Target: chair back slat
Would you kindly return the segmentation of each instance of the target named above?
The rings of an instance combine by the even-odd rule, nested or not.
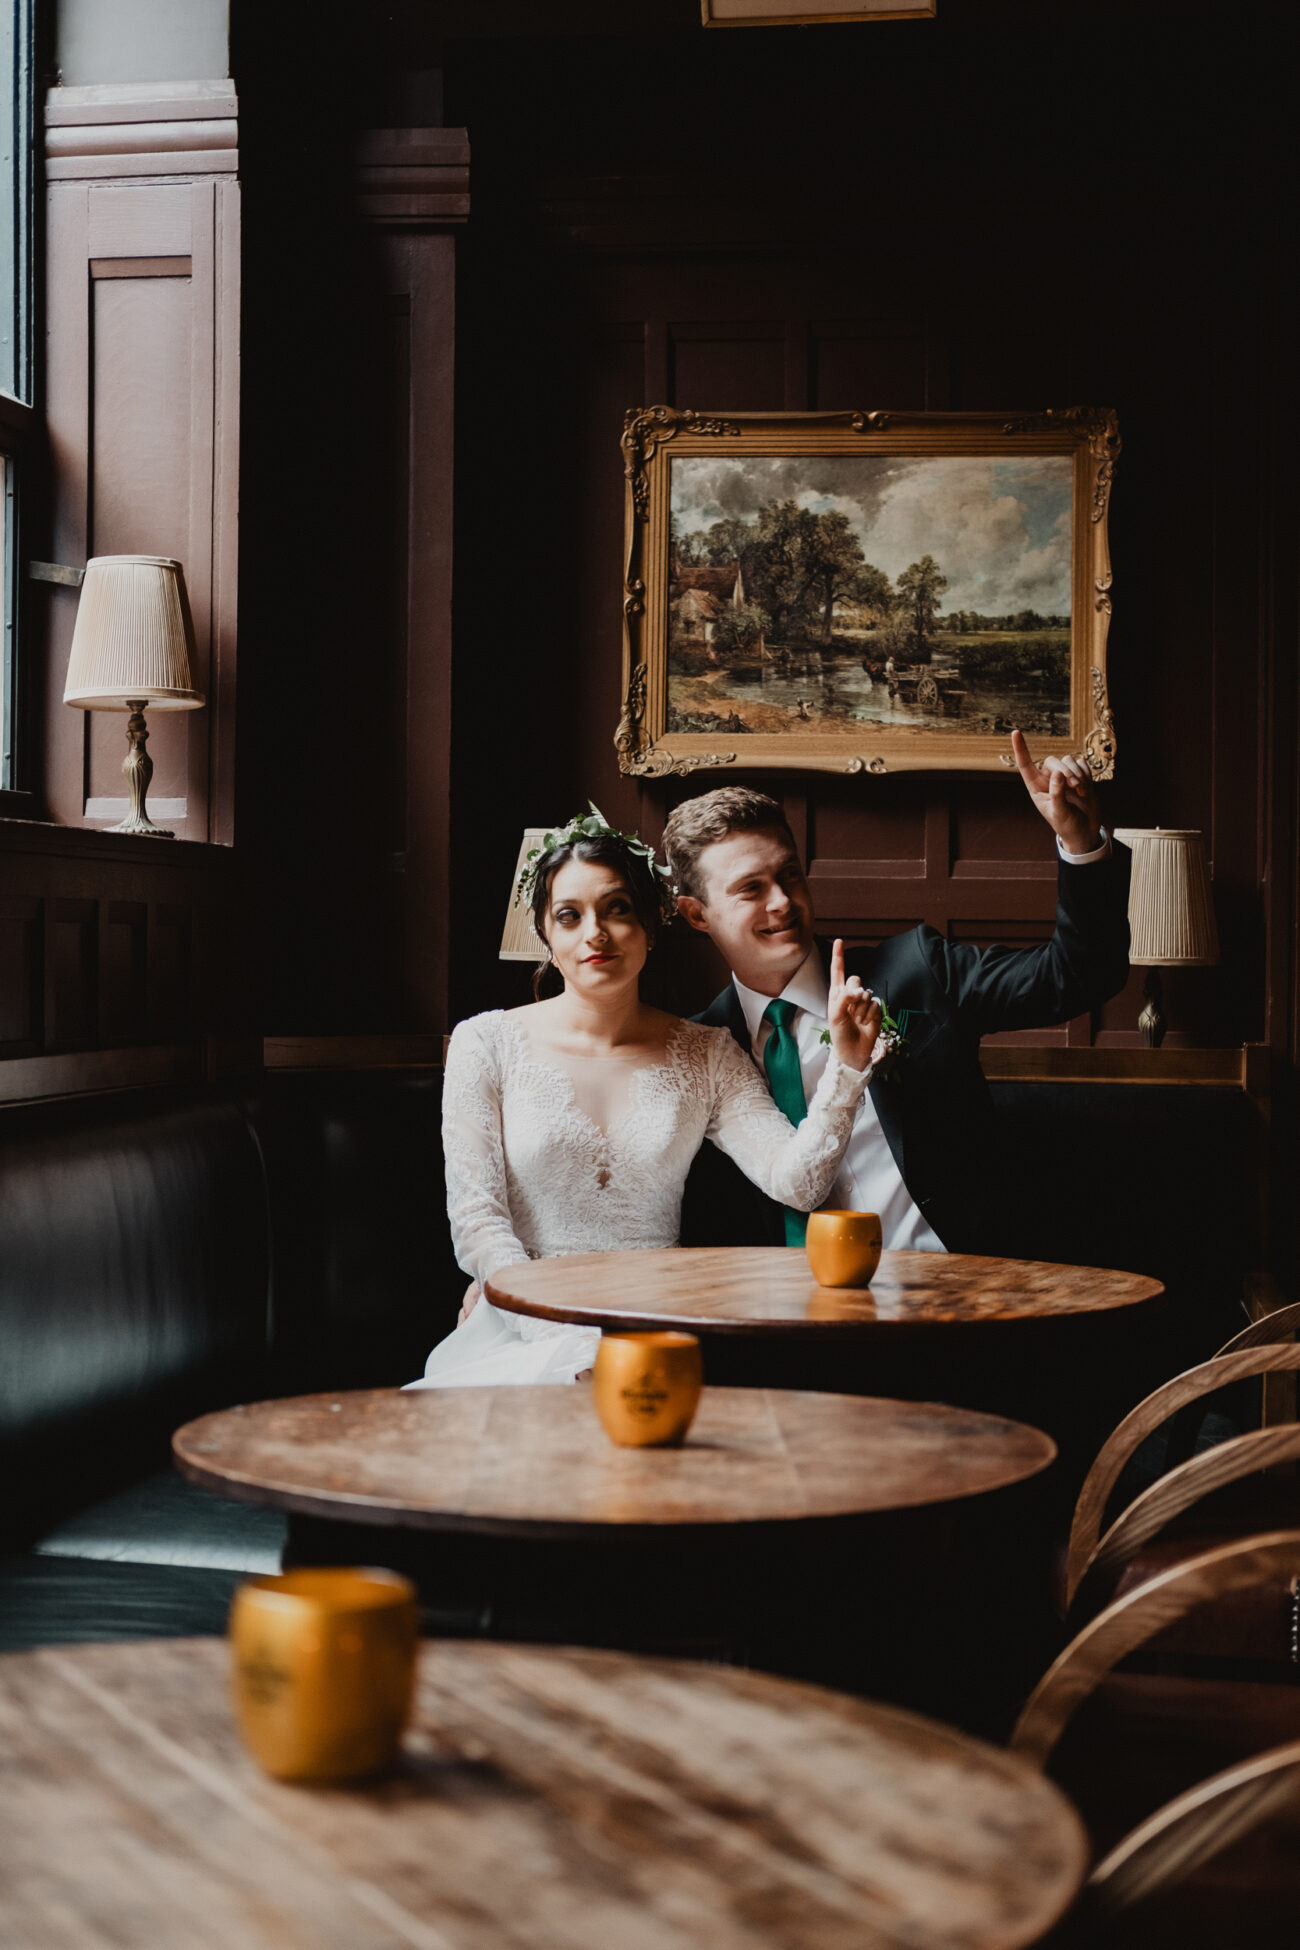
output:
[[[1226,1342],[1217,1352],[1215,1358],[1258,1346],[1283,1343],[1300,1329],[1300,1302],[1277,1308],[1259,1317]]]
[[[1125,1837],[1093,1870],[1086,1889],[1087,1907],[1099,1918],[1136,1905],[1171,1888],[1233,1844],[1279,1821],[1300,1822],[1300,1741],[1273,1749],[1213,1776],[1164,1805]]]
[[[1070,1622],[1075,1628],[1103,1607],[1127,1563],[1170,1522],[1209,1494],[1264,1468],[1300,1458],[1300,1423],[1253,1431],[1229,1440],[1175,1468],[1135,1499],[1104,1535],[1085,1568],[1070,1608]]]
[[[1077,1708],[1114,1666],[1156,1634],[1207,1601],[1250,1586],[1300,1576],[1300,1529],[1272,1532],[1227,1544],[1184,1561],[1108,1606],[1077,1635],[1054,1662],[1029,1698],[1010,1740],[1011,1748],[1043,1766]]]
[[[1171,1379],[1139,1403],[1114,1430],[1091,1467],[1077,1501],[1070,1537],[1067,1564],[1067,1602],[1072,1602],[1085,1568],[1092,1557],[1100,1537],[1107,1503],[1126,1463],[1149,1434],[1185,1405],[1236,1381],[1267,1373],[1300,1370],[1300,1345],[1250,1347],[1238,1353],[1218,1356]]]

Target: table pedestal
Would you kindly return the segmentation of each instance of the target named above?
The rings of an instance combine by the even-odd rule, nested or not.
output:
[[[1035,1482],[966,1502],[846,1518],[660,1529],[593,1527],[590,1537],[542,1539],[402,1531],[291,1515],[284,1564],[377,1563],[411,1576],[422,1598],[424,1630],[436,1636],[599,1647],[647,1655],[699,1658],[805,1680],[931,1714],[986,1738],[1005,1740],[1023,1698],[1052,1656],[1055,1622],[1050,1615],[1046,1483]]]

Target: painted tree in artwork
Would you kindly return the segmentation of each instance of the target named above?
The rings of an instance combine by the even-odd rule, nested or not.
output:
[[[932,640],[938,611],[942,606],[941,599],[948,586],[948,581],[930,554],[926,553],[920,560],[908,566],[897,578],[896,585],[901,602],[900,606],[908,618],[909,652],[913,662],[927,663],[931,660]]]
[[[867,576],[879,577],[879,573],[866,563],[862,546],[845,514],[836,511],[819,514],[805,513],[802,536],[802,557],[811,610],[817,615],[818,631],[824,644],[830,641],[836,601],[869,600]]]

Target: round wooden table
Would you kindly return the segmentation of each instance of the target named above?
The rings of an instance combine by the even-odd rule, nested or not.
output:
[[[886,1250],[869,1289],[828,1289],[816,1285],[802,1249],[710,1247],[575,1255],[505,1266],[485,1284],[489,1299],[504,1310],[610,1330],[677,1328],[705,1335],[877,1336],[883,1330],[1050,1319],[1107,1312],[1156,1298],[1164,1291],[1161,1283],[1146,1276],[1097,1268],[956,1254]]]
[[[180,1943],[198,1950],[745,1950],[1009,1950],[1035,1942],[1068,1906],[1084,1874],[1088,1847],[1079,1821],[1059,1790],[1020,1759],[911,1714],[812,1688],[711,1666],[590,1652],[446,1642],[423,1647],[414,1721],[396,1771],[370,1783],[313,1790],[267,1779],[239,1742],[229,1702],[229,1650],[221,1640],[170,1640],[43,1650],[0,1658],[0,1851],[4,1858],[6,1940],[54,1950],[151,1950]]]
[[[467,1530],[499,1535],[571,1537],[601,1526],[725,1525],[837,1517],[945,1504],[1024,1481],[1046,1468],[1056,1453],[1050,1437],[1019,1423],[941,1404],[761,1389],[707,1388],[687,1441],[679,1448],[620,1449],[604,1435],[585,1386],[551,1386],[342,1393],[269,1401],[210,1414],[183,1426],[172,1439],[176,1462],[188,1479],[224,1495],[318,1517],[429,1530]]]

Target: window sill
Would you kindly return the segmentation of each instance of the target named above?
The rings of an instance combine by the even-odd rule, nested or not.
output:
[[[147,859],[194,867],[216,859],[233,859],[235,848],[230,845],[182,839],[159,840],[145,835],[117,834],[90,827],[72,827],[30,817],[15,816],[7,807],[0,807],[0,852],[20,852],[137,863]]]

